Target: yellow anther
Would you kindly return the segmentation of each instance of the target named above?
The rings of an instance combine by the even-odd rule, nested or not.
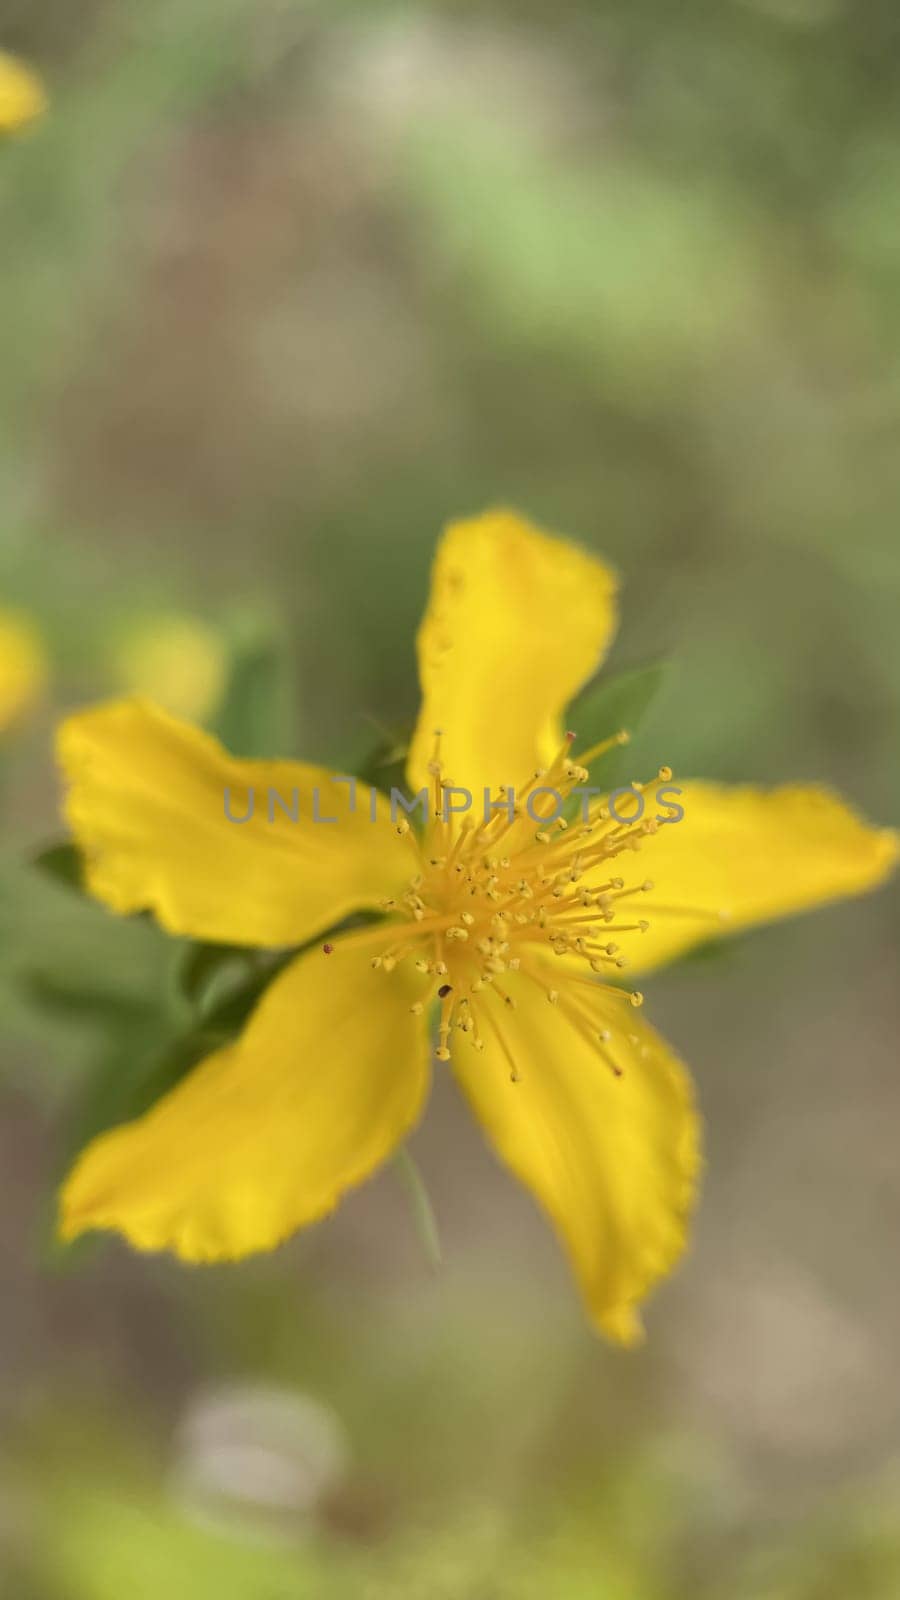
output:
[[[408,956],[418,972],[431,978],[443,1001],[436,1059],[450,1060],[450,1037],[457,1028],[481,1051],[479,1006],[487,1024],[496,1010],[489,989],[513,1009],[514,999],[501,989],[505,972],[523,972],[530,982],[539,975],[530,962],[549,953],[566,957],[543,993],[595,1042],[611,1072],[621,1077],[621,1069],[605,1048],[609,1029],[598,1034],[583,1009],[587,1003],[577,984],[616,996],[623,1005],[640,1006],[640,992],[608,987],[627,963],[618,943],[604,939],[607,931],[626,938],[649,930],[649,922],[620,916],[630,897],[653,888],[652,880],[634,882],[636,875],[604,877],[619,859],[623,867],[635,848],[651,849],[656,823],[649,816],[622,821],[594,805],[584,826],[549,817],[518,829],[504,806],[485,824],[435,822],[420,849],[419,871],[406,892],[380,900],[381,911],[394,914],[395,941],[371,962],[389,972]],[[568,741],[549,770],[535,775],[566,794],[575,781],[588,781],[586,758],[572,759]],[[431,760],[436,812],[448,783],[437,745]],[[414,1016],[426,1015],[431,1001],[426,994],[409,1009]],[[634,783],[631,788],[640,806],[640,794],[654,793],[653,784]],[[512,1055],[498,1028],[497,1041],[517,1077]],[[671,770],[660,766],[656,782],[667,782]],[[668,914],[680,908],[666,905],[660,911]]]
[[[580,755],[579,760],[583,766],[587,766],[601,755],[606,753],[609,749],[629,743],[630,735],[625,729],[619,731],[611,737],[603,740]]]

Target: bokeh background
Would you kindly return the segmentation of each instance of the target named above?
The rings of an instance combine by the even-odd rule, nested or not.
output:
[[[708,1126],[709,1175],[691,1256],[651,1305],[647,1346],[622,1355],[592,1338],[549,1229],[494,1162],[444,1081],[412,1146],[440,1224],[445,1264],[433,1270],[396,1171],[388,1171],[271,1259],[195,1272],[106,1243],[64,1253],[52,1243],[52,1192],[101,1096],[136,1073],[178,1023],[172,948],[146,922],[118,923],[26,862],[60,834],[50,734],[60,710],[137,685],[229,735],[243,753],[296,753],[345,765],[416,709],[413,639],[436,533],[446,519],[503,501],[603,552],[623,573],[625,617],[612,668],[666,659],[665,683],[643,726],[633,762],[729,779],[825,778],[880,822],[897,821],[900,648],[900,20],[894,0],[556,0],[554,4],[278,0],[0,0],[0,42],[42,70],[51,113],[0,152],[0,602],[37,628],[48,665],[41,701],[0,737],[3,825],[0,919],[0,1549],[0,1590],[15,1600],[734,1600],[888,1600],[900,1591],[898,900],[892,891],[753,936],[655,979],[647,1009],[694,1067]]]

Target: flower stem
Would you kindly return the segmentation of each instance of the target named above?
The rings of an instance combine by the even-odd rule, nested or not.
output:
[[[435,1270],[442,1264],[441,1242],[436,1217],[421,1172],[407,1148],[403,1145],[394,1158],[395,1170],[408,1198],[414,1223],[430,1267]]]

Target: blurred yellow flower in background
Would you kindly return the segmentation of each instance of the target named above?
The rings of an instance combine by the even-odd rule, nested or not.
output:
[[[14,56],[0,50],[0,134],[12,132],[35,121],[46,111],[48,102],[45,87],[39,75],[28,65]]]
[[[394,1151],[418,1119],[428,1090],[431,1006],[440,1004],[436,1060],[449,1063],[495,1150],[538,1199],[559,1231],[595,1327],[626,1345],[640,1337],[639,1303],[682,1254],[700,1166],[700,1129],[686,1068],[638,1012],[642,996],[620,987],[620,969],[645,970],[717,935],[875,887],[897,860],[897,836],[868,826],[834,796],[813,786],[769,790],[680,783],[684,819],[664,826],[654,814],[621,823],[600,797],[578,818],[534,823],[525,798],[542,787],[566,794],[588,782],[590,765],[617,734],[578,756],[560,715],[607,650],[616,626],[616,578],[600,560],[502,510],[449,527],[437,552],[428,607],[418,637],[422,706],[406,769],[411,792],[430,791],[430,821],[419,839],[382,797],[349,812],[346,781],[307,763],[233,760],[215,740],[141,700],[123,700],[70,717],[59,732],[59,756],[68,786],[66,815],[83,854],[90,891],[119,914],[149,910],[174,935],[268,947],[305,945],[358,909],[381,910],[383,920],[298,954],[269,986],[240,1039],[212,1053],[142,1118],[99,1136],[82,1155],[63,1189],[61,1231],[67,1239],[91,1228],[117,1229],[141,1250],[171,1249],[187,1261],[234,1259],[271,1247],[328,1211]],[[300,819],[235,827],[225,815],[222,795],[269,791],[300,796]],[[491,816],[443,814],[451,785],[496,797]],[[339,815],[339,826],[314,826],[311,803],[317,789],[324,816]],[[653,800],[672,774],[665,768],[639,791]],[[512,814],[502,802],[510,784],[518,797]]]
[[[215,629],[196,617],[172,612],[159,612],[137,617],[119,631],[113,644],[111,667],[116,682],[127,691],[148,697],[168,711],[191,720],[204,721],[216,710],[224,691],[228,669],[228,658],[223,640]]]
[[[39,633],[33,623],[23,614],[0,609],[0,732],[26,716],[42,696],[48,676],[48,664],[45,649]]]

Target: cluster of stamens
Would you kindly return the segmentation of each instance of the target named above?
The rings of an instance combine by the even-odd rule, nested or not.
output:
[[[637,820],[619,820],[626,803],[613,810],[603,800],[578,806],[576,815],[555,814],[549,821],[530,799],[540,787],[567,802],[573,791],[589,783],[589,763],[628,737],[622,732],[573,760],[574,734],[569,733],[549,769],[536,772],[523,792],[494,796],[481,821],[458,817],[448,807],[445,795],[456,787],[444,771],[438,732],[430,766],[430,818],[419,843],[421,865],[403,896],[383,902],[385,948],[372,957],[372,966],[388,974],[407,959],[431,983],[411,1009],[419,1015],[437,1000],[440,1005],[436,1058],[450,1061],[452,1035],[459,1032],[477,1052],[484,1050],[486,1028],[505,1051],[513,1081],[518,1078],[516,1064],[504,1042],[501,1007],[516,1008],[516,998],[506,985],[510,974],[532,981],[590,1043],[617,1077],[622,1073],[610,1047],[611,1030],[598,1029],[591,1002],[600,986],[621,1005],[641,1006],[642,994],[622,987],[620,975],[628,963],[618,939],[646,932],[650,922],[634,913],[634,904],[653,889],[652,880],[627,881],[622,865],[661,825],[645,804],[673,774],[663,766],[650,784],[629,784],[636,798],[645,797]],[[547,983],[546,954],[560,958],[559,978]],[[410,831],[405,816],[394,823],[399,834]]]

